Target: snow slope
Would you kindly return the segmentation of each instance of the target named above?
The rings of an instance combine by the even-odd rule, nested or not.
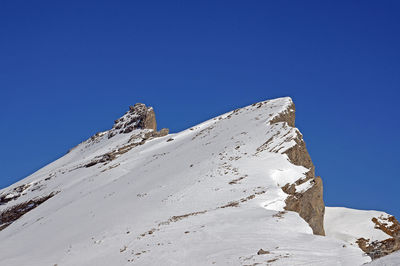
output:
[[[373,249],[371,250],[365,249],[365,251],[370,253],[373,259],[378,259],[372,264],[379,265],[400,265],[400,256],[391,254],[396,250],[396,235],[398,235],[399,225],[398,221],[392,216],[384,212],[376,211],[372,211],[358,210],[340,207],[325,207],[325,215],[324,224],[326,235],[329,237],[333,237],[347,242],[351,245],[357,246],[361,243],[356,240],[362,240],[361,245],[372,245]],[[387,257],[379,258],[386,255],[391,258],[385,259]],[[393,253],[398,255],[398,252]]]
[[[362,237],[364,238],[371,239],[371,241],[380,241],[392,237],[380,230],[375,228],[375,224],[372,222],[372,218],[375,218],[383,216],[387,217],[390,216],[386,213],[378,211],[368,211],[352,209],[341,207],[325,207],[325,217],[324,222],[326,234],[327,236],[331,236],[344,241],[354,244],[356,240]]]
[[[371,260],[358,247],[346,244],[349,238],[337,237],[339,233],[331,230],[333,237],[314,236],[310,227],[297,213],[283,211],[287,195],[280,189],[283,185],[304,178],[308,169],[291,164],[284,152],[295,144],[293,140],[299,131],[283,122],[271,124],[272,120],[291,106],[292,100],[286,97],[255,104],[222,115],[178,133],[151,139],[108,162],[86,167],[95,157],[125,147],[134,133],[141,139],[146,130],[134,130],[128,134],[119,134],[109,139],[106,131],[80,144],[64,156],[8,188],[2,189],[0,193],[14,199],[0,206],[0,212],[30,200],[57,192],[53,197],[31,210],[0,232],[0,265],[8,266],[19,265],[230,265],[353,265],[360,265]],[[295,189],[304,192],[310,187],[305,183]]]
[[[395,266],[400,265],[400,253],[399,251],[378,259],[377,259],[367,265],[376,266]]]

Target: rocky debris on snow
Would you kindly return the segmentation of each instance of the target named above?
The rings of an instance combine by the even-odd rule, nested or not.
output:
[[[389,215],[386,217],[382,215],[380,217],[376,218],[377,217],[372,218],[372,222],[375,224],[375,228],[381,230],[387,234],[393,237],[400,237],[400,224],[398,220],[393,216]]]
[[[107,132],[108,138],[111,138],[117,134],[128,133],[132,133],[127,143],[121,147],[97,157],[83,166],[90,167],[100,163],[107,163],[115,159],[119,156],[140,145],[143,145],[146,141],[154,138],[167,136],[169,133],[169,128],[163,128],[159,131],[157,131],[157,127],[154,109],[141,103],[139,103],[129,107],[129,111],[123,116],[115,121],[113,128]],[[102,133],[98,133],[89,139],[90,142],[94,142],[107,133],[102,131]]]
[[[273,217],[281,219],[285,216],[283,215],[287,213],[286,211],[280,211],[278,212],[277,213],[273,215]]]
[[[270,252],[268,251],[266,251],[262,249],[260,249],[257,253],[257,255],[261,255],[270,254]]]
[[[201,214],[203,214],[207,212],[207,210],[202,211],[194,212],[182,215],[177,216],[173,216],[167,221],[170,222],[176,222],[183,219],[191,216],[195,216]]]
[[[85,165],[85,167],[90,167],[95,165],[99,163],[107,163],[115,159],[119,156],[129,151],[135,147],[142,145],[148,140],[159,137],[162,137],[168,134],[169,130],[164,127],[161,131],[145,130],[140,131],[136,134],[132,135],[127,143],[121,147],[97,157]]]
[[[400,224],[394,216],[390,216],[386,217],[382,215],[377,218],[375,217],[370,220],[375,224],[375,228],[380,230],[392,237],[381,241],[369,241],[371,239],[359,238],[356,242],[361,249],[373,259],[376,259],[390,254],[396,251],[400,250]]]
[[[19,198],[31,185],[32,184],[23,184],[12,189],[10,192],[0,195],[0,205],[6,204],[8,202],[12,200],[15,200]]]
[[[102,172],[106,172],[104,171],[110,170],[119,166],[120,164],[121,163],[116,163],[118,164],[110,165],[109,167],[102,170],[100,171]]]
[[[137,103],[133,106],[130,106],[128,111],[121,117],[114,121],[114,125],[110,130],[103,132],[99,132],[92,136],[88,140],[84,141],[88,144],[98,143],[106,134],[108,139],[113,137],[118,134],[125,134],[130,133],[136,129],[145,130],[150,130],[154,132],[154,137],[160,137],[168,135],[169,131],[166,127],[157,132],[157,126],[155,114],[153,107],[148,107],[142,103]],[[75,149],[80,145],[77,145],[68,151],[68,153]]]
[[[236,179],[230,181],[229,184],[231,185],[238,184],[238,182],[246,178],[248,175],[246,175],[248,174],[244,175]]]
[[[55,195],[58,192],[53,192],[49,194],[49,195],[37,198],[32,199],[28,201],[15,205],[4,210],[0,212],[0,231],[4,229],[23,215],[35,208]]]
[[[29,191],[35,191],[44,189],[45,185],[41,184],[43,180],[40,180],[35,182],[20,185],[2,193],[0,196],[0,205],[4,205],[11,201],[17,200],[19,198],[24,195]],[[48,175],[50,176],[44,179],[46,181],[47,181],[51,179],[52,175]]]
[[[263,190],[258,192],[257,192],[246,197],[242,198],[237,201],[232,201],[224,205],[211,209],[193,212],[182,215],[173,216],[168,219],[168,220],[158,223],[157,228],[153,228],[150,230],[146,232],[141,234],[139,237],[144,237],[147,235],[152,235],[154,232],[159,231],[161,226],[165,226],[170,224],[190,217],[199,215],[204,214],[208,212],[215,211],[219,209],[223,209],[233,207],[239,207],[240,203],[244,203],[255,198],[257,196],[255,195],[260,195],[265,193],[267,192]]]

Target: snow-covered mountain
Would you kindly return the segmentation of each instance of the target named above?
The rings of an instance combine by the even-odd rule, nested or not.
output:
[[[295,126],[295,108],[291,99],[287,97],[257,103],[222,115],[176,134],[169,134],[167,129],[158,130],[153,108],[138,103],[115,122],[112,129],[97,134],[73,148],[66,155],[13,185],[0,191],[0,265],[244,265],[359,265],[371,261],[372,256],[378,257],[399,249],[400,225],[394,217],[384,213],[353,210],[342,208],[324,208],[322,180],[314,175],[314,167],[300,132]]]

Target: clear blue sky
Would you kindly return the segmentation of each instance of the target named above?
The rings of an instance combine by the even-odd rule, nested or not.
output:
[[[385,210],[400,217],[399,196],[400,179],[399,173],[400,127],[399,123],[400,69],[400,1],[83,1],[36,1],[2,0],[0,4],[0,167],[0,188],[9,185],[63,155],[70,148],[99,131],[109,129],[115,119],[124,113],[129,105],[140,102],[155,106],[159,127],[167,127],[176,132],[232,109],[274,97],[291,96],[297,107],[297,125],[303,133],[318,174],[323,177],[326,205]]]

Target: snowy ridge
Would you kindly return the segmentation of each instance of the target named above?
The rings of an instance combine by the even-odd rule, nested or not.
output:
[[[0,212],[31,200],[56,192],[58,193],[14,221],[0,232],[0,265],[175,265],[331,265],[360,265],[371,260],[356,245],[347,245],[347,240],[313,235],[310,226],[295,212],[284,211],[287,194],[280,189],[285,185],[306,178],[307,168],[291,163],[285,151],[296,145],[295,140],[301,133],[286,122],[275,122],[277,117],[289,111],[294,102],[288,97],[261,102],[232,111],[175,134],[155,135],[153,129],[135,129],[125,134],[116,134],[109,138],[110,131],[103,132],[80,144],[64,156],[17,183],[0,191],[0,195],[19,195],[0,203]],[[296,192],[307,191],[312,185],[309,181],[296,186]],[[93,165],[89,163],[111,153],[116,156]]]

